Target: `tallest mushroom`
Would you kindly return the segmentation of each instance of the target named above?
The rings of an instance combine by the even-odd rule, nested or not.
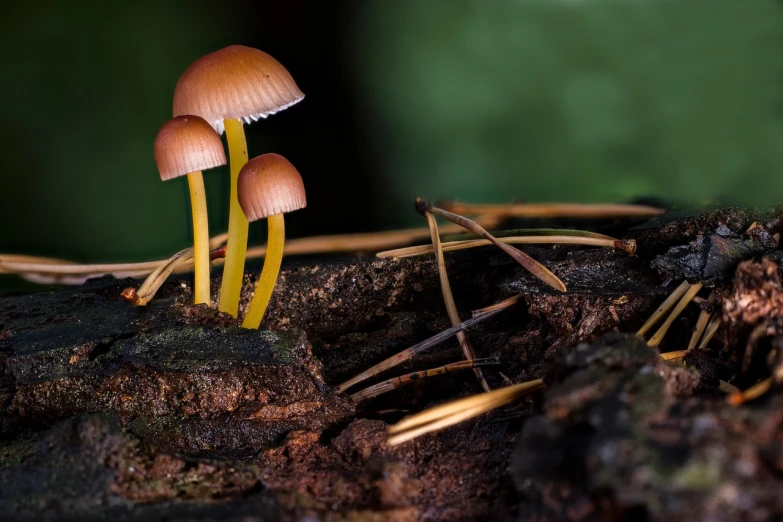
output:
[[[237,200],[237,181],[240,170],[249,161],[243,125],[283,110],[301,101],[304,97],[288,71],[271,56],[257,49],[237,45],[233,45],[201,57],[188,67],[179,79],[175,89],[173,107],[173,116],[194,115],[202,117],[221,135],[225,129],[228,146],[231,173],[229,223],[225,263],[220,293],[219,310],[237,317],[247,244],[248,222]]]

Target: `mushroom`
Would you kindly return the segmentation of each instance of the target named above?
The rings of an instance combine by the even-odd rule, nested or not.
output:
[[[189,114],[199,115],[212,125],[219,134],[226,132],[231,170],[231,190],[227,250],[219,301],[219,310],[237,317],[247,243],[248,223],[239,206],[237,198],[237,177],[248,156],[243,124],[263,118],[287,108],[302,100],[304,96],[286,69],[271,56],[259,50],[237,45],[233,45],[201,57],[188,67],[179,79],[175,89],[173,107],[174,116]]]
[[[154,145],[154,157],[161,179],[165,181],[180,176],[187,175],[190,192],[193,228],[195,282],[194,283],[194,304],[211,304],[210,293],[210,254],[207,207],[202,171],[227,164],[221,139],[212,127],[200,117],[191,115],[177,117],[165,123],[158,132]]]
[[[238,181],[238,202],[250,222],[267,217],[268,229],[267,248],[263,268],[242,324],[243,328],[256,329],[260,326],[274,289],[282,261],[285,238],[284,214],[306,207],[306,195],[301,175],[291,163],[279,154],[269,153],[251,159],[240,171]]]

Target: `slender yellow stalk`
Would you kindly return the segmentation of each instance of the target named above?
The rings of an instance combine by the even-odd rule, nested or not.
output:
[[[256,329],[260,326],[275,287],[283,257],[285,238],[284,214],[268,216],[268,230],[267,251],[262,271],[252,298],[241,326],[249,329]]]
[[[429,227],[438,269],[444,303],[452,326],[462,323],[451,290],[444,259],[437,223],[433,214],[429,211],[424,213]],[[472,347],[468,340],[464,331],[459,331],[456,335],[460,345],[467,360],[473,360],[476,358]],[[474,368],[474,372],[485,391],[491,390],[480,368]]]
[[[652,347],[657,347],[663,339],[668,330],[676,319],[693,299],[701,289],[703,285],[702,283],[696,283],[688,286],[689,287],[674,309],[660,328],[650,339],[647,344]]]
[[[194,303],[211,305],[210,288],[210,256],[207,205],[202,172],[197,171],[188,174],[187,176],[190,193],[193,228],[194,268]]]
[[[239,204],[237,196],[237,183],[239,172],[248,160],[248,154],[244,131],[241,120],[235,119],[226,119],[224,123],[230,158],[230,199],[228,237],[226,255],[219,300],[219,310],[237,318],[243,276],[248,234],[248,221]]]

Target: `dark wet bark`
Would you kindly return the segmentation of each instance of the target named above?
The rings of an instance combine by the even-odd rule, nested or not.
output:
[[[134,281],[93,280],[81,288],[0,298],[0,519],[235,520],[291,520],[310,515],[316,520],[493,520],[715,519],[783,516],[779,493],[783,488],[783,403],[777,391],[748,407],[730,408],[715,387],[720,378],[747,387],[777,369],[783,312],[775,211],[724,210],[666,215],[636,227],[617,221],[602,224],[600,230],[639,241],[638,256],[595,248],[524,248],[565,282],[570,292],[560,295],[537,281],[492,247],[447,255],[447,263],[461,316],[522,291],[523,302],[467,332],[480,357],[499,357],[499,371],[486,370],[492,386],[543,376],[550,385],[543,393],[449,430],[392,448],[385,445],[386,427],[409,413],[441,401],[481,391],[471,372],[435,377],[356,406],[333,387],[377,362],[450,326],[441,300],[436,269],[431,257],[387,261],[334,259],[299,263],[284,270],[261,332],[238,329],[232,319],[202,307],[187,306],[191,293],[185,280],[170,281],[146,308],[133,308],[118,295]],[[655,350],[623,332],[634,332],[673,287],[660,287],[669,276],[715,286],[725,326],[706,349],[688,354],[686,368],[660,363]],[[453,339],[399,368],[395,375],[459,360],[460,349]],[[694,302],[674,324],[661,349],[685,349],[700,308]],[[754,220],[763,228],[743,233]]]

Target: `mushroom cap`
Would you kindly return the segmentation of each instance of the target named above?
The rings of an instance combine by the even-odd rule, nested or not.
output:
[[[232,45],[199,58],[188,67],[178,80],[174,93],[173,112],[174,116],[189,114],[199,115],[212,125],[220,135],[224,132],[224,119],[241,119],[249,123],[283,110],[301,101],[304,97],[288,71],[270,55],[260,50],[238,45]]]
[[[241,168],[238,178],[237,191],[239,203],[248,220],[253,221],[275,215],[294,211],[306,207],[306,198],[304,186],[301,176],[295,167],[281,155],[273,153],[268,153],[253,158]]]
[[[221,138],[205,120],[197,116],[188,115],[175,117],[163,124],[158,133],[154,145],[154,155],[161,179],[165,181],[183,175],[224,165],[227,163]]]

